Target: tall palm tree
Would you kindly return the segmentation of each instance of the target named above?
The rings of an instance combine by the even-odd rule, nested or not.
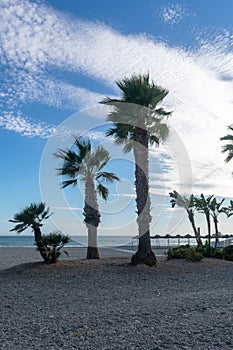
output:
[[[97,241],[97,228],[100,222],[100,215],[97,197],[97,192],[103,199],[107,200],[109,192],[105,185],[114,181],[114,180],[119,181],[119,178],[113,173],[103,171],[103,169],[107,164],[110,159],[109,153],[101,145],[97,146],[95,150],[92,151],[91,143],[89,139],[84,139],[80,137],[74,137],[74,145],[77,150],[77,152],[70,149],[60,149],[55,153],[55,157],[62,159],[63,163],[62,167],[57,169],[59,175],[67,177],[69,179],[62,182],[62,188],[72,185],[72,186],[76,186],[79,180],[85,182],[85,197],[84,214],[85,218],[84,221],[88,230],[88,238],[87,259],[98,259],[99,255]]]
[[[136,193],[137,219],[139,235],[139,243],[138,250],[131,260],[133,264],[144,263],[148,265],[156,265],[156,259],[151,248],[150,235],[150,223],[152,219],[150,212],[151,204],[149,194],[149,146],[154,144],[159,145],[160,140],[164,140],[168,134],[168,128],[166,124],[162,123],[164,116],[169,116],[172,112],[167,112],[161,107],[157,106],[165,97],[168,93],[168,91],[150,81],[149,74],[145,75],[134,75],[116,83],[122,94],[121,99],[115,99],[107,98],[99,103],[101,103],[113,106],[113,110],[108,114],[107,120],[113,122],[113,127],[107,132],[107,136],[114,136],[117,145],[122,145],[125,152],[133,151],[135,162],[135,179]]]
[[[13,220],[9,220],[9,222],[12,222],[16,224],[10,231],[15,231],[19,233],[23,232],[25,230],[30,227],[31,227],[34,233],[35,242],[40,252],[43,259],[45,258],[44,254],[42,247],[42,238],[41,227],[43,226],[42,222],[50,217],[53,213],[49,213],[49,208],[46,208],[45,203],[41,202],[39,203],[31,203],[30,205],[14,215],[14,219]]]
[[[221,141],[228,141],[230,142],[222,147],[222,151],[223,153],[227,152],[228,154],[225,160],[228,163],[233,157],[233,136],[232,134],[228,134],[225,136],[220,138]],[[233,131],[233,125],[228,126],[228,128],[231,131]]]
[[[189,220],[192,226],[197,243],[198,246],[203,247],[202,241],[201,240],[199,231],[196,226],[195,219],[195,213],[196,207],[195,198],[193,194],[188,197],[188,198],[179,194],[178,192],[174,190],[174,191],[169,193],[169,194],[171,198],[170,202],[172,206],[173,209],[176,205],[185,209],[188,215]]]

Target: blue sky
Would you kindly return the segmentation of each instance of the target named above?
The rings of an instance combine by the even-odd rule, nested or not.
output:
[[[100,234],[136,234],[133,167],[132,155],[125,155],[103,136],[107,111],[97,104],[106,96],[120,96],[114,82],[132,74],[143,74],[149,72],[154,82],[170,91],[162,106],[174,112],[168,123],[171,131],[168,141],[159,148],[150,150],[150,180],[153,218],[152,233],[183,233],[190,232],[189,224],[182,210],[171,211],[167,195],[173,188],[182,193],[212,194],[232,198],[232,164],[225,165],[219,138],[225,134],[233,119],[233,54],[232,50],[233,36],[232,19],[233,3],[227,0],[219,1],[141,1],[90,1],[54,0],[40,1],[18,0],[0,0],[0,71],[1,75],[0,100],[1,186],[0,234],[6,234],[11,227],[7,221],[18,211],[34,201],[44,200],[54,212],[52,220],[45,228],[46,233],[56,227],[68,234],[85,234],[86,230],[82,221],[83,187],[62,192],[59,187],[59,180],[54,169],[59,165],[50,155],[59,147],[70,147],[72,143],[65,131],[72,130],[88,132],[95,141],[108,147],[113,159],[109,165],[123,180],[120,184],[111,188],[112,193],[107,204],[100,200],[102,215]],[[230,232],[231,223],[221,218],[221,231]],[[202,218],[197,216],[198,223],[204,229]]]

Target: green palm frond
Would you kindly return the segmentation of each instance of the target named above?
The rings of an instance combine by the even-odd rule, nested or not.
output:
[[[171,111],[167,111],[163,108],[162,107],[160,108],[155,109],[156,116],[157,114],[160,118],[165,116],[169,116],[173,113]]]
[[[62,181],[61,186],[63,189],[66,188],[66,187],[71,185],[75,187],[77,185],[77,181],[79,180],[75,179],[71,179],[73,180],[68,180]]]
[[[74,151],[61,149],[55,154],[58,158],[62,158],[64,161],[63,166],[57,170],[59,175],[66,176],[67,180],[62,181],[61,186],[63,189],[71,185],[75,187],[80,179],[85,182],[86,186],[90,186],[90,182],[94,183],[94,179],[97,183],[96,190],[103,199],[107,200],[108,194],[109,192],[106,186],[105,186],[100,182],[103,181],[107,184],[112,182],[115,180],[119,181],[119,178],[113,173],[102,171],[101,170],[106,166],[110,159],[109,153],[103,146],[99,145],[94,149],[92,151],[91,143],[89,139],[77,138],[76,136],[74,145],[77,149]],[[93,198],[95,198],[96,194],[94,189]]]
[[[67,177],[71,180],[62,182],[62,189],[70,185],[77,185],[77,178],[81,175],[86,173],[85,163],[89,157],[91,150],[91,144],[89,139],[79,138],[77,136],[73,136],[74,138],[74,146],[77,148],[78,152],[68,149],[60,149],[53,155],[57,158],[64,160],[62,167],[56,169],[58,175]]]
[[[134,75],[129,78],[124,78],[116,83],[122,93],[121,99],[112,99],[108,97],[101,102],[102,103],[110,105],[114,107],[114,110],[109,113],[106,120],[113,122],[113,126],[107,131],[106,136],[115,136],[116,144],[123,145],[125,151],[130,151],[133,147],[132,141],[137,141],[136,135],[138,127],[147,130],[150,142],[158,144],[160,140],[165,140],[169,131],[168,126],[164,123],[162,123],[164,117],[171,115],[171,112],[167,111],[164,108],[156,106],[167,96],[168,91],[150,81],[149,74],[144,75]],[[129,142],[130,146],[125,146]]]
[[[194,200],[194,196],[192,195],[188,198],[184,196],[179,194],[178,192],[174,190],[174,191],[169,193],[169,195],[171,198],[170,202],[172,206],[173,209],[176,205],[183,208],[187,210],[187,209],[195,207]]]
[[[27,207],[18,213],[15,214],[13,220],[9,220],[9,221],[17,224],[9,231],[15,231],[19,233],[23,232],[23,231],[29,227],[33,226],[37,226],[38,227],[42,226],[41,222],[42,222],[50,217],[53,213],[49,213],[49,208],[46,209],[45,204],[46,203],[41,202],[39,203],[32,203]]]
[[[100,183],[97,185],[97,191],[100,196],[105,200],[107,200],[109,194],[109,190],[106,188],[108,187],[106,187]]]
[[[82,161],[86,156],[87,154],[91,152],[91,143],[89,139],[88,138],[86,139],[79,137],[74,137],[75,139],[75,144],[79,150],[79,156]]]
[[[99,145],[100,146],[97,146],[93,153],[90,156],[90,157],[86,163],[86,166],[91,169],[93,173],[94,173],[100,170],[107,164],[110,159],[109,153],[103,146]]]
[[[227,141],[231,142],[227,144],[222,147],[222,153],[223,153],[227,152],[228,154],[225,160],[227,163],[233,158],[233,135],[231,134],[227,134],[227,135],[219,139],[222,141]],[[231,131],[233,131],[233,125],[228,126],[228,128]]]
[[[225,160],[226,164],[227,163],[233,158],[233,144],[228,144],[223,146],[222,147],[222,151],[223,153],[228,152],[228,154]]]
[[[10,232],[15,231],[19,233],[23,232],[23,231],[29,227],[30,227],[30,224],[18,224],[14,226],[15,227],[9,230]],[[11,222],[16,222],[18,221],[10,220],[8,221]]]
[[[102,179],[107,183],[112,183],[114,180],[119,181],[120,181],[119,177],[117,177],[114,173],[110,172],[101,172],[97,174],[96,179],[97,180]]]
[[[168,92],[167,90],[160,88],[157,90],[158,92],[157,96],[154,90],[154,95],[156,95],[153,99],[152,97],[151,106],[153,108],[155,108],[158,104],[160,102],[167,96]],[[170,112],[165,112],[168,113]],[[162,111],[162,108],[161,109]]]

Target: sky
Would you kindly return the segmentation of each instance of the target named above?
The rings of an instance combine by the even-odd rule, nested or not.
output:
[[[171,234],[192,232],[183,209],[171,209],[168,193],[174,189],[182,194],[201,193],[226,198],[226,202],[233,197],[232,185],[233,181],[232,175],[233,163],[226,164],[221,149],[223,144],[219,139],[227,133],[227,126],[233,122],[233,30],[232,19],[233,3],[228,0],[163,1],[157,0],[114,1],[108,0],[49,0],[45,1],[13,0],[0,0],[0,144],[1,170],[0,235],[8,234],[12,226],[8,221],[17,212],[33,202],[44,201],[54,213],[50,221],[42,228],[45,233],[58,229],[69,235],[87,234],[83,221],[83,185],[62,191],[60,187],[61,180],[55,172],[60,163],[51,155],[59,148],[72,147],[71,131],[91,136],[94,144],[101,144],[109,150],[112,158],[106,170],[115,172],[121,178],[121,182],[110,187],[111,194],[107,203],[100,199],[102,220],[98,234],[109,235],[137,235],[135,207],[134,170],[132,155],[124,153],[105,137],[107,108],[97,103],[107,96],[121,97],[115,82],[135,74],[149,74],[155,84],[170,91],[161,106],[173,112],[167,122],[170,130],[168,140],[156,148],[150,148],[150,188],[153,220],[151,227],[151,234]],[[231,233],[232,220],[220,217],[220,232]],[[198,213],[197,223],[205,233],[205,226],[202,216]]]

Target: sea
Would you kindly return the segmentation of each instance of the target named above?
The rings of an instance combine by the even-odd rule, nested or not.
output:
[[[112,247],[127,246],[132,247],[137,246],[138,240],[133,238],[133,236],[104,236],[100,235],[98,238],[98,247]],[[35,247],[34,236],[12,235],[5,235],[0,237],[0,247]],[[66,246],[69,247],[87,247],[87,236],[70,236],[71,240]],[[175,246],[179,245],[176,239],[170,240],[170,245],[167,239],[161,239],[159,240],[155,239],[151,241],[152,245],[157,247],[164,246],[174,245]],[[190,241],[183,240],[181,244],[185,244],[189,243],[192,245],[196,244],[194,239],[190,239]]]
[[[13,236],[9,235],[7,236],[0,236],[0,247],[16,247],[14,248],[21,247],[35,247],[34,236],[29,236],[17,235]],[[137,245],[137,240],[133,239],[133,236],[98,236],[98,247],[106,247],[127,246],[133,246]],[[87,236],[71,236],[71,241],[65,247],[87,247]]]

